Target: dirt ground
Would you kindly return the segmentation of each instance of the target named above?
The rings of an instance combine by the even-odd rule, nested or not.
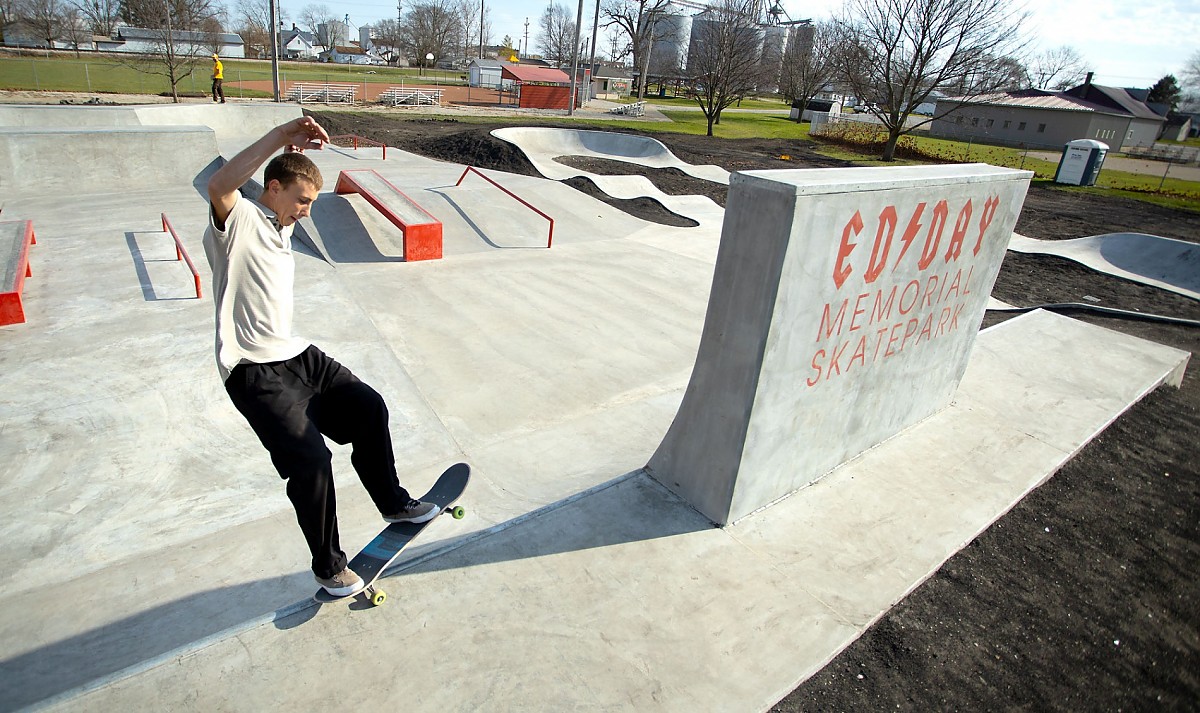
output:
[[[1200,364],[1191,365],[1181,389],[1161,388],[1124,415],[1051,479],[965,548],[833,661],[777,704],[775,711],[1196,710],[1200,705],[1200,482],[1196,459],[1200,424]],[[993,294],[1018,306],[1065,302],[1088,302],[1144,312],[1200,320],[1200,302],[1095,272],[1063,258],[1008,253]],[[1037,185],[1032,186],[1016,231],[1034,238],[1063,239],[1121,231],[1143,232],[1195,242],[1200,241],[1200,214]],[[533,168],[515,148],[490,136],[491,128],[435,118],[404,120],[330,112],[315,114],[332,133],[356,133],[426,156],[535,176]],[[806,142],[726,139],[656,135],[682,160],[737,169],[841,166],[847,163],[818,156]],[[641,169],[630,164],[575,156],[560,161],[598,173],[641,173],[665,192],[704,194],[724,205],[726,189],[670,169]],[[1078,313],[1070,316],[1198,354],[1200,329]],[[602,195],[588,180],[576,178],[572,186],[645,219],[667,224],[688,224],[653,200],[617,201]],[[1010,317],[989,312],[985,327]]]

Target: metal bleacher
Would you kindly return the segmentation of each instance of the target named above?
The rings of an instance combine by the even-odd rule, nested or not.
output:
[[[609,110],[610,113],[638,117],[644,116],[645,112],[645,101],[639,101],[629,104],[616,107]]]
[[[349,84],[311,83],[295,83],[290,88],[286,99],[290,101],[296,101],[300,103],[355,103],[358,86]]]
[[[393,106],[440,105],[442,101],[443,89],[431,89],[424,87],[391,86],[377,97],[378,102]]]

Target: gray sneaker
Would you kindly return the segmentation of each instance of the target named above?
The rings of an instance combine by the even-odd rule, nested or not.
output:
[[[407,522],[412,523],[424,523],[436,517],[440,511],[437,505],[433,503],[422,502],[417,500],[410,500],[404,507],[395,513],[383,516],[384,520],[391,523]]]
[[[364,589],[365,583],[359,576],[348,567],[330,578],[315,577],[317,582],[333,597],[348,597]]]

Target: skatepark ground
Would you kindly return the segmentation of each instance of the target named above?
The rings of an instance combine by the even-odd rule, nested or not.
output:
[[[58,194],[8,194],[1,218],[33,217],[38,228],[26,325],[4,328],[4,423],[0,445],[11,464],[3,495],[6,541],[15,543],[5,567],[0,710],[34,706],[66,710],[303,708],[323,695],[354,690],[375,708],[712,710],[1053,709],[1188,709],[1197,698],[1197,471],[1194,463],[1200,384],[1189,367],[1178,389],[1164,385],[1118,415],[1160,377],[1136,375],[1162,353],[1112,332],[1196,353],[1195,327],[1092,316],[989,314],[966,402],[797,494],[732,526],[718,530],[640,471],[673,416],[694,358],[719,231],[712,207],[681,200],[693,228],[662,226],[663,201],[586,198],[605,178],[551,181],[523,168],[501,176],[506,187],[545,202],[556,216],[554,249],[539,246],[541,226],[502,204],[483,182],[453,187],[463,167],[454,157],[332,149],[314,156],[328,180],[299,256],[297,306],[303,331],[387,395],[405,483],[420,490],[450,461],[470,459],[478,474],[465,499],[471,520],[443,523],[385,585],[393,599],[381,609],[311,606],[312,583],[277,477],[222,395],[211,364],[211,302],[189,295],[190,279],[155,222],[165,210],[199,262],[204,203],[197,187],[211,167],[201,136],[180,130],[172,156],[186,182],[87,192],[88,212],[62,211]],[[1103,274],[1056,256],[1009,253],[993,296],[1015,305],[1081,301],[1198,319],[1195,299]],[[1017,232],[1055,240],[1131,230],[1195,242],[1195,215],[1035,188]],[[398,263],[395,232],[359,201],[329,194],[338,169],[372,167],[434,207],[447,227],[447,258],[437,263]],[[339,451],[343,542],[362,544],[379,526]],[[506,144],[414,124],[426,147],[472,146],[474,165],[490,151],[516,161]],[[692,143],[675,151],[689,163],[745,168],[756,152],[743,145],[712,151],[708,161]],[[228,157],[247,137],[223,127],[209,140]],[[679,178],[669,169],[629,169],[663,186]],[[966,427],[972,410],[1001,420]],[[48,590],[31,579],[48,573],[63,584]]]

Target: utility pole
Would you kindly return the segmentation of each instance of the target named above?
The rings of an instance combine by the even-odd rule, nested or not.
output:
[[[275,103],[281,102],[281,100],[278,59],[278,36],[277,32],[278,18],[278,0],[269,0],[270,12],[271,50],[273,93]]]
[[[402,0],[397,0],[397,22],[395,34],[391,40],[393,44],[392,50],[396,60],[397,68],[399,65],[399,39],[403,20],[402,9]]]
[[[525,30],[524,35],[524,40],[523,45],[525,56],[524,58],[527,59],[529,55],[528,50],[528,35],[529,19],[530,18],[526,17],[524,25]]]
[[[484,0],[480,0],[480,23],[479,46],[479,58],[481,61],[484,57],[484,37],[485,13]]]
[[[583,14],[583,0],[578,0],[576,23],[572,48],[573,53],[572,70],[568,108],[568,116],[573,115],[575,106],[580,54],[580,37],[581,25]]]
[[[591,40],[591,50],[588,68],[589,70],[585,96],[589,99],[591,98],[591,84],[594,76],[596,65],[596,49],[598,30],[598,22],[600,11],[600,0],[595,0],[595,11],[593,29]]]

